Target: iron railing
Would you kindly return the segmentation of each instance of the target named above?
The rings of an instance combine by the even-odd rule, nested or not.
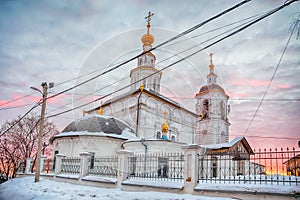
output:
[[[231,183],[263,184],[274,185],[272,184],[283,185],[299,185],[300,181],[300,160],[299,155],[300,151],[296,151],[293,147],[292,151],[288,149],[284,150],[281,148],[279,152],[277,148],[274,150],[259,149],[259,151],[251,155],[243,156],[246,153],[233,153],[211,154],[199,155],[199,182]]]
[[[113,177],[117,177],[118,165],[118,157],[114,156],[115,157],[102,157],[90,158],[88,162],[88,174],[93,175],[100,176]]]
[[[147,154],[136,154],[129,158],[129,174],[129,178],[144,178],[156,180],[184,180],[184,158],[183,154],[179,153],[164,153],[166,154],[158,153],[149,153]]]
[[[47,159],[44,163],[44,168],[43,166],[44,171],[42,171],[46,174],[54,174],[55,170],[55,160],[51,159]]]
[[[76,157],[75,158],[71,157],[67,158],[63,158],[62,160],[61,171],[62,174],[79,174],[80,172],[80,166],[81,162],[80,164],[81,159]]]

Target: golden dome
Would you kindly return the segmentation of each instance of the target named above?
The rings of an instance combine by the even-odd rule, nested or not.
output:
[[[144,45],[152,45],[153,44],[155,39],[154,40],[154,36],[148,33],[146,34],[144,34],[141,39],[141,41],[142,41]]]
[[[164,120],[164,122],[162,126],[162,132],[165,133],[167,132],[169,128],[166,122],[166,120]]]

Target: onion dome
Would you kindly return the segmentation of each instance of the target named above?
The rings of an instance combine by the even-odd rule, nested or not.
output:
[[[151,13],[149,10],[148,16],[145,17],[146,20],[147,18],[147,33],[142,36],[141,41],[143,42],[144,46],[150,46],[154,43],[154,39],[155,40],[153,35],[150,34],[150,30],[151,24],[150,26],[151,16],[155,15],[153,14],[155,13]]]
[[[152,45],[153,44],[155,39],[154,40],[154,36],[149,33],[145,34],[144,34],[141,39],[141,41],[142,41],[144,45]]]
[[[169,128],[169,127],[166,121],[166,115],[169,113],[165,112],[163,113],[164,115],[164,121],[162,127],[161,125],[161,129],[164,136],[167,132]]]
[[[214,84],[213,82],[213,84],[202,86],[199,92],[200,93],[206,93],[212,91],[220,91],[220,92],[225,94],[225,90],[220,86],[218,84]]]

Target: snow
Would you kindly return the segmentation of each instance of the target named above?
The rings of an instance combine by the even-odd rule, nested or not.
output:
[[[102,177],[89,175],[82,178],[82,180],[84,180],[97,182],[112,183],[117,183],[117,178],[106,177]]]
[[[106,137],[110,137],[122,139],[130,139],[135,138],[133,139],[137,138],[125,130],[123,130],[121,135],[116,134],[112,133],[96,132],[79,131],[77,132],[65,132],[59,133],[59,134],[55,136],[58,137],[75,136],[95,136]]]
[[[236,183],[222,183],[208,182],[202,181],[204,182],[199,182],[197,186],[196,185],[195,190],[205,191],[206,190],[211,190],[218,191],[239,192],[267,193],[286,194],[293,194],[300,193],[300,188],[298,184],[298,186],[292,185],[293,186],[288,185],[284,185],[275,183],[267,185],[268,184],[261,184],[257,183],[257,184],[242,183],[240,184],[237,180]]]
[[[176,181],[158,180],[153,180],[140,178],[138,179],[131,179],[123,181],[122,184],[131,185],[149,186],[153,187],[164,188],[182,189],[184,184],[184,182],[182,181]]]
[[[39,199],[48,200],[68,200],[73,199],[88,200],[92,199],[111,200],[130,200],[134,199],[138,200],[149,199],[149,200],[160,199],[164,200],[171,199],[176,199],[201,200],[215,200],[228,199],[230,198],[216,197],[200,196],[188,194],[180,194],[161,192],[135,192],[123,191],[119,189],[110,189],[97,187],[78,185],[50,180],[42,178],[41,177],[40,182],[34,183],[34,177],[25,177],[23,178],[18,178],[12,179],[0,185],[0,199],[3,200],[41,200]]]
[[[201,145],[201,147],[211,149],[216,149],[227,148],[231,147],[238,142],[244,138],[242,137],[236,137],[236,138],[229,142],[225,143],[214,144],[206,145]]]

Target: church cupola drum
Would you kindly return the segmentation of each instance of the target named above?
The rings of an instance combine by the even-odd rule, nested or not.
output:
[[[137,67],[131,70],[130,74],[131,82],[131,90],[135,90],[139,88],[141,84],[146,88],[152,90],[159,93],[160,91],[160,82],[162,74],[162,73],[158,71],[155,67],[155,63],[156,59],[155,55],[150,51],[155,40],[154,36],[150,33],[150,29],[151,25],[150,24],[151,18],[154,14],[150,12],[149,12],[148,16],[144,18],[147,19],[147,33],[142,36],[141,40],[143,44],[143,53],[144,54],[139,57],[138,58]]]
[[[209,73],[207,76],[207,85],[202,86],[199,91],[195,97],[197,101],[196,106],[196,114],[199,116],[197,121],[196,140],[197,144],[214,144],[228,142],[229,138],[229,128],[230,124],[228,118],[229,109],[228,102],[229,97],[221,86],[217,84],[217,76],[214,71],[215,67],[212,60],[212,52],[210,55]]]

